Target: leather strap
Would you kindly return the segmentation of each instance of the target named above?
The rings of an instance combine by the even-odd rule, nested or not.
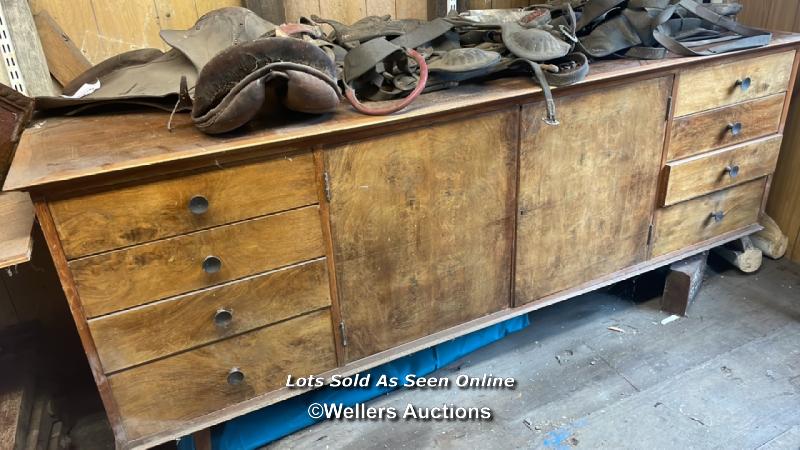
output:
[[[581,30],[590,24],[595,20],[601,17],[612,9],[622,4],[626,0],[595,0],[589,2],[584,8],[581,16],[577,23],[576,29]]]
[[[694,50],[694,46],[681,41],[675,37],[690,31],[697,26],[697,22],[686,19],[672,19],[658,26],[653,33],[654,37],[660,44],[674,53],[684,56],[705,56],[725,53],[733,51],[759,47],[769,44],[772,38],[772,33],[744,26],[729,18],[718,14],[692,0],[679,0],[678,5],[695,15],[717,27],[734,33],[743,37],[739,39],[722,39],[719,44],[710,46],[704,50]],[[703,45],[714,41],[702,41]]]
[[[441,18],[437,18],[418,27],[410,32],[405,34],[390,41],[393,44],[399,47],[414,49],[443,35],[453,28],[453,24]]]
[[[379,63],[387,58],[391,55],[398,52],[403,52],[403,49],[397,45],[388,41],[383,36],[369,41],[349,51],[344,61],[344,81],[347,84],[367,73]]]

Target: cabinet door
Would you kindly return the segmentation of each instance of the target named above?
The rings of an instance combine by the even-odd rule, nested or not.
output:
[[[408,131],[328,149],[325,157],[331,197],[330,212],[338,290],[347,343],[345,348],[348,361],[356,360],[510,306],[512,247],[519,111],[515,108]]]
[[[559,127],[544,124],[545,105],[540,103],[523,106],[522,117],[515,296],[517,305],[533,302],[546,296],[584,283],[642,261],[647,257],[648,236],[655,202],[657,182],[663,149],[670,79],[661,78],[557,99]]]

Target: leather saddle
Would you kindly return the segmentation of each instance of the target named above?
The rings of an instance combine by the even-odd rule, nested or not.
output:
[[[166,52],[156,49],[135,50],[112,57],[89,69],[65,87],[61,97],[39,97],[35,99],[37,110],[45,110],[66,108],[72,113],[88,108],[111,103],[142,104],[172,111],[180,91],[181,79],[185,80],[186,94],[190,96],[202,69],[214,55],[230,47],[242,44],[274,31],[277,27],[246,8],[228,7],[212,11],[201,17],[193,27],[187,30],[163,30],[160,34],[163,40],[173,48]],[[179,110],[186,110],[191,106],[190,101],[181,103]]]
[[[340,103],[340,93],[336,79],[336,68],[333,60],[320,48],[303,40],[286,37],[271,37],[259,39],[229,48],[215,56],[205,65],[198,78],[191,116],[194,123],[203,132],[213,134],[228,132],[238,128],[256,117],[275,99],[291,110],[305,113],[320,114],[333,111]]]

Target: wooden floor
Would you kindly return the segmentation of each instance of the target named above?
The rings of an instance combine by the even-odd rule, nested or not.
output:
[[[456,389],[433,391],[398,391],[371,402],[369,406],[436,406],[445,403],[466,407],[492,407],[495,419],[489,423],[431,422],[326,422],[275,442],[270,448],[476,448],[483,449],[532,448],[685,448],[800,449],[800,265],[769,260],[757,275],[746,276],[727,269],[709,269],[708,278],[688,317],[662,326],[666,314],[659,312],[657,298],[637,303],[631,299],[648,288],[642,279],[608,291],[589,294],[534,313],[530,328],[474,353],[436,374],[453,378],[462,373],[477,376],[489,373],[518,379],[516,391],[464,391]],[[607,330],[609,326],[621,328],[624,333]]]

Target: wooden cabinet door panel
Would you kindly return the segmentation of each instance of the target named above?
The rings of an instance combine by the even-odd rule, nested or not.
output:
[[[510,304],[511,266],[519,111],[513,108],[328,149],[325,156],[331,196],[330,211],[338,289],[347,340],[347,361],[353,361],[476,318],[507,308]]]
[[[660,78],[595,92],[556,99],[560,126],[544,124],[545,108],[543,102],[523,107],[522,116],[515,295],[518,306],[616,271],[645,259],[663,147],[670,79]]]

